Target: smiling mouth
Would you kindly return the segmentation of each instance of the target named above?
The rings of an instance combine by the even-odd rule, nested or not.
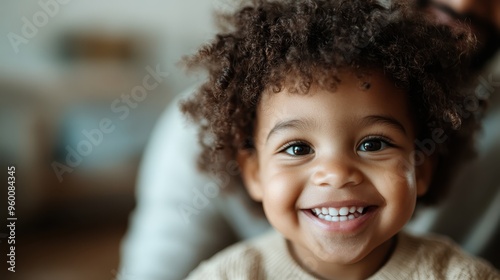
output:
[[[312,214],[320,219],[333,222],[340,222],[344,221],[353,220],[360,217],[364,215],[373,208],[373,206],[361,207],[351,206],[349,207],[344,207],[338,208],[330,207],[314,208],[310,210]]]

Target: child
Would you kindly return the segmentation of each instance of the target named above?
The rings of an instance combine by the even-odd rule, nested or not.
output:
[[[400,232],[413,214],[417,202],[434,202],[443,194],[450,176],[458,164],[471,155],[473,132],[477,128],[484,103],[470,92],[464,91],[459,82],[465,78],[463,68],[475,41],[467,32],[433,25],[401,3],[388,8],[376,1],[261,0],[244,7],[231,16],[221,16],[226,22],[226,33],[218,35],[215,41],[200,50],[187,64],[208,70],[209,78],[193,98],[183,104],[183,110],[200,124],[200,140],[203,150],[200,160],[202,169],[218,173],[222,170],[221,160],[238,160],[243,181],[251,197],[262,204],[266,216],[275,230],[257,239],[237,244],[218,254],[190,274],[189,279],[406,279],[493,279],[500,276],[490,265],[466,254],[448,240],[436,237],[419,238]],[[464,102],[475,105],[466,116],[462,111]]]

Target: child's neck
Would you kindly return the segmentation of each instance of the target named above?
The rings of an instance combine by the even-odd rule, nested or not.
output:
[[[366,279],[378,271],[389,259],[396,246],[397,240],[397,235],[396,235],[375,249],[361,261],[351,264],[341,264],[326,262],[320,259],[308,250],[294,244],[288,241],[288,247],[293,258],[298,262],[301,267],[316,277],[329,280],[338,279],[354,280],[361,279]]]

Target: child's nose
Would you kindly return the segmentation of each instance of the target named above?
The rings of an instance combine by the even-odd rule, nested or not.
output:
[[[342,187],[353,186],[360,184],[363,180],[363,174],[357,167],[353,159],[338,157],[329,157],[318,161],[311,176],[311,180],[314,186],[344,188]]]

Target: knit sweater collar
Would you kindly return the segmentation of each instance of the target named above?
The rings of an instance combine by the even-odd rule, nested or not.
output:
[[[416,242],[409,236],[403,232],[402,232],[397,235],[396,246],[387,263],[368,279],[372,280],[385,279],[407,279],[416,266],[417,264],[409,262],[418,249],[418,243]],[[269,260],[269,279],[278,279],[274,277],[282,278],[284,275],[281,273],[286,272],[286,279],[318,279],[303,269],[293,258],[286,239],[277,232],[270,245],[276,246],[275,250],[269,250],[269,252],[274,252],[268,256]]]

